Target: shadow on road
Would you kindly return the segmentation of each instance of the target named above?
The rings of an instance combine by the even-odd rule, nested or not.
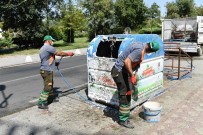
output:
[[[118,120],[118,107],[113,105],[111,105],[107,103],[105,103],[101,101],[96,100],[92,100],[88,95],[88,88],[86,88],[85,91],[85,93],[89,101],[95,102],[99,104],[107,106],[103,109],[104,116],[105,115],[107,117],[111,118],[112,120],[117,122]]]
[[[66,128],[64,127],[60,128],[56,127],[51,124],[44,125],[39,122],[38,124],[30,123],[26,123],[18,121],[13,122],[15,121],[4,120],[0,120],[0,134],[3,135],[86,135],[88,134],[83,131],[83,132],[78,129],[79,130],[72,129],[72,128],[67,126]]]
[[[0,85],[0,91],[2,95],[3,99],[3,101],[0,101],[0,108],[6,108],[7,107],[9,103],[8,104],[8,99],[14,94],[9,94],[9,96],[6,96],[5,92],[4,94],[4,90],[6,89],[6,86],[4,85]]]
[[[17,123],[6,121],[0,121],[0,125],[4,125],[5,129],[2,129],[3,134],[8,135],[20,134],[35,135],[40,133],[41,135],[41,133],[53,135],[61,135],[63,134],[59,131],[58,131],[52,127],[45,126],[41,127],[35,125],[31,125],[25,124]],[[23,129],[25,130],[22,130]]]

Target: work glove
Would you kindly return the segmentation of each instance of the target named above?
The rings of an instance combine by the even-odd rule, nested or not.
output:
[[[75,54],[72,52],[67,52],[67,56],[73,56]]]
[[[59,67],[57,66],[59,66],[59,62],[55,62],[55,66]]]
[[[130,96],[132,94],[132,90],[128,90],[126,94],[128,96]]]
[[[134,74],[130,79],[132,84],[134,85],[136,82],[136,76]]]

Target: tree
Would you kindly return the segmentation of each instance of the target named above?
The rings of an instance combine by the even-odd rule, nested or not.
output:
[[[159,9],[160,7],[154,2],[148,10],[149,10],[149,14],[151,18],[160,18],[160,10]]]
[[[74,35],[75,31],[85,31],[87,27],[86,28],[87,24],[87,20],[84,14],[81,9],[78,8],[77,5],[73,5],[72,1],[70,0],[69,0],[67,4],[66,5],[66,9],[63,9],[63,14],[64,18],[61,20],[63,20],[64,32],[64,41],[71,43],[74,42]]]
[[[152,28],[155,27],[159,27],[160,21],[160,10],[159,9],[160,7],[154,2],[148,10],[148,14],[150,15],[148,15],[150,19],[150,24],[151,34],[152,32]]]
[[[116,0],[115,5],[115,9],[116,21],[118,21],[119,25],[124,27],[129,27],[133,29],[137,29],[144,22],[146,18],[146,14],[147,8],[144,3],[143,0],[135,0],[131,1],[127,0]]]
[[[0,3],[0,16],[2,19],[4,23],[3,24],[3,28],[4,30],[13,29],[16,34],[17,32],[17,36],[14,40],[14,42],[20,46],[24,43],[25,46],[32,45],[36,47],[40,45],[42,41],[42,37],[46,34],[48,34],[49,33],[44,30],[46,30],[45,28],[49,29],[49,23],[48,23],[44,25],[43,20],[43,19],[47,18],[47,15],[49,16],[50,15],[44,13],[53,12],[52,10],[47,11],[49,4],[56,4],[54,3],[58,2],[62,0],[48,0],[44,1],[36,0],[1,0]]]
[[[53,25],[52,23],[49,29],[49,31],[54,38],[54,39],[59,40],[63,39],[63,35],[64,33],[63,32],[64,28],[61,21],[58,19],[59,20],[52,21]]]
[[[169,18],[173,18],[184,17],[188,16],[186,17],[191,17],[196,16],[195,7],[195,5],[194,0],[176,0],[176,2],[167,2],[166,6],[167,10],[167,16],[165,17]]]
[[[195,5],[194,0],[176,0],[176,2],[177,6],[179,10],[178,14],[179,12],[180,17],[187,17],[185,16],[192,17],[194,15],[195,7]]]
[[[199,16],[203,16],[203,6],[198,7],[194,8],[196,9],[198,17]]]
[[[42,13],[41,10],[43,10],[45,6],[43,2],[41,1],[35,2],[37,1],[31,0],[28,1],[24,0],[9,0],[11,1],[5,0],[1,0],[0,7],[4,7],[2,8],[4,9],[1,8],[1,14],[3,22],[3,28],[4,30],[13,29],[15,33],[18,33],[16,38],[18,38],[18,41],[16,41],[16,44],[19,44],[21,48],[21,44],[32,44],[34,43],[30,43],[32,39],[39,38],[42,36],[43,36],[41,32],[43,31],[42,26],[43,26],[42,21],[43,17],[44,18]]]
[[[46,0],[44,1],[45,5],[45,9],[44,9],[46,21],[46,30],[47,34],[51,34],[49,33],[50,25],[50,21],[56,18],[58,18],[60,13],[59,14],[60,10],[56,10],[58,6],[59,7],[61,5],[63,5],[64,1],[62,0]]]
[[[147,33],[145,34],[151,33],[160,34],[161,30],[160,12],[159,8],[161,8],[154,2],[147,10],[146,15],[146,19],[144,23],[143,22],[142,27],[139,31],[139,33]]]
[[[167,2],[166,7],[167,11],[166,18],[170,19],[174,18],[178,18],[180,16],[179,13],[179,9],[175,2]]]
[[[106,34],[111,33],[111,32],[114,28],[116,21],[114,21],[114,9],[112,0],[81,0],[80,3],[84,9],[85,15],[87,16],[88,20],[88,30],[89,40],[90,40],[96,36],[96,35],[101,34]]]

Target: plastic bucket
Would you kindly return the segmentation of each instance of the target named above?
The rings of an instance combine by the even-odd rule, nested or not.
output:
[[[150,102],[152,101],[144,103],[142,109],[143,107],[144,119],[148,122],[159,122],[160,120],[160,116],[162,109],[162,107],[160,103],[156,102]]]

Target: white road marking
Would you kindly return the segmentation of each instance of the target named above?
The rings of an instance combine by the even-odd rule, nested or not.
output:
[[[80,67],[88,64],[84,64],[82,65],[76,66],[67,68],[61,69],[61,71],[74,68]]]
[[[37,97],[36,99],[30,100],[29,103],[36,103],[39,99]]]
[[[41,74],[36,74],[38,75],[27,76],[29,77],[24,77],[16,79],[3,82],[0,82],[0,84],[4,84],[17,81],[26,79],[38,76]],[[72,67],[61,69],[61,71],[64,70],[73,69],[74,68],[81,67],[86,65],[88,64],[82,64],[84,65],[80,65]]]
[[[1,84],[10,83],[8,82],[13,82],[26,79],[29,78],[37,76],[39,76],[39,73],[38,75],[34,75],[26,77],[16,79],[8,81],[2,82],[1,83]]]

